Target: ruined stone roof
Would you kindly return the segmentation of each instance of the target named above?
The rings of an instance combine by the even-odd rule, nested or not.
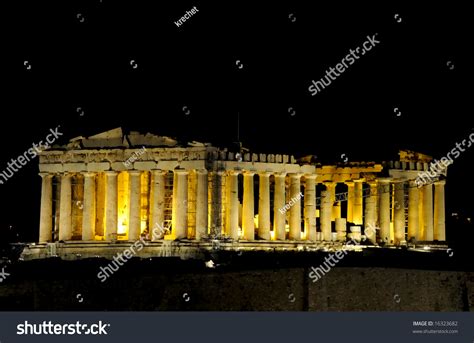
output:
[[[161,136],[149,133],[143,134],[136,131],[132,131],[128,134],[124,133],[121,127],[117,128],[87,137],[80,136],[72,139],[65,145],[61,147],[68,150],[79,149],[90,149],[113,148],[132,148],[145,146],[146,147],[178,147],[183,146],[176,140],[166,136]],[[210,146],[210,144],[193,141],[188,143],[187,146],[199,147]]]

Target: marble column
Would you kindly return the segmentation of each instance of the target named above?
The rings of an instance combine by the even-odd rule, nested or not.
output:
[[[336,196],[335,194],[336,188],[336,183],[332,182],[324,182],[324,184],[326,187],[326,191],[328,191],[330,195],[331,209],[331,221],[335,221],[335,219],[338,213],[337,214],[338,210],[334,205]]]
[[[242,221],[243,231],[243,239],[251,241],[255,239],[254,216],[254,172],[245,171],[243,175],[244,179],[244,183],[243,206],[243,217]]]
[[[423,212],[424,238],[427,241],[434,241],[433,215],[433,191],[432,193],[433,186],[432,184],[428,184],[423,186]]]
[[[165,204],[165,185],[167,172],[163,170],[152,170],[152,181],[151,190],[152,194],[151,209],[151,221],[149,226],[153,229],[151,229],[150,237],[151,241],[155,241],[159,240],[164,237],[165,231],[164,224],[165,216],[164,218]]]
[[[290,207],[290,217],[289,240],[301,240],[301,193],[301,189],[300,184],[301,174],[290,174],[290,199],[289,203]]]
[[[96,212],[96,173],[88,172],[83,173],[84,179],[84,193],[83,206],[82,229],[82,241],[90,241],[95,240],[95,234]]]
[[[118,173],[115,171],[105,171],[106,181],[106,196],[105,212],[106,216],[105,221],[105,234],[106,240],[117,240],[117,232],[118,228],[117,223],[118,205],[117,198],[117,177]]]
[[[366,211],[365,220],[364,233],[367,239],[373,243],[376,243],[377,232],[376,231],[376,222],[377,218],[376,213],[377,189],[377,183],[373,181],[368,182],[370,189],[370,195],[366,197]]]
[[[404,182],[395,182],[394,185],[394,243],[398,244],[405,240],[405,217],[404,194]]]
[[[315,186],[316,174],[312,175],[305,175],[305,185],[304,204],[305,226],[306,240],[312,241],[316,241],[316,184]]]
[[[42,177],[41,205],[40,214],[40,222],[39,239],[39,243],[51,242],[52,238],[52,181],[53,175],[46,173],[42,173],[38,174]]]
[[[353,223],[357,225],[362,225],[363,223],[363,180],[354,180],[354,192],[353,213]]]
[[[72,239],[72,215],[71,208],[72,202],[71,193],[72,195],[71,181],[72,175],[67,173],[66,173],[61,176],[60,201],[60,207],[59,230],[59,240],[66,241]]]
[[[271,240],[270,234],[270,230],[271,226],[270,217],[270,173],[266,172],[259,172],[259,190],[258,229],[257,234],[260,239],[267,240]]]
[[[285,206],[285,184],[286,174],[275,174],[274,202],[274,224],[275,240],[286,240],[286,230],[285,223],[286,225]]]
[[[354,183],[353,181],[349,181],[344,183],[348,186],[347,195],[347,222],[353,223],[353,213],[354,195]]]
[[[415,240],[419,240],[419,190],[415,181],[409,181],[409,188],[408,197],[409,195],[408,204],[408,219],[407,240],[409,241],[414,238]]]
[[[390,179],[378,179],[379,183],[380,205],[379,211],[380,221],[379,219],[380,227],[380,235],[382,242],[386,243],[390,243],[390,206],[391,190],[391,186]]]
[[[129,229],[128,240],[133,241],[140,239],[141,227],[141,172],[136,170],[128,171],[129,175]]]
[[[331,195],[329,191],[326,190],[321,192],[321,204],[320,221],[322,236],[322,241],[332,241],[331,232],[331,224],[332,210]]]
[[[227,209],[226,214],[226,233],[231,239],[235,240],[239,240],[239,210],[238,187],[238,177],[239,173],[235,171],[228,171],[226,175],[226,186],[227,190],[226,199],[226,205]]]
[[[208,235],[208,173],[206,169],[202,170],[197,170],[197,174],[196,209],[196,239],[200,240]]]
[[[434,198],[435,202],[434,205],[434,240],[442,241],[446,241],[445,226],[445,186],[446,180],[439,180],[434,183],[435,191]]]
[[[187,202],[188,194],[188,172],[184,170],[177,170],[173,171],[177,174],[177,188],[176,194],[177,198],[175,204],[176,208],[175,212],[176,216],[175,225],[176,225],[173,229],[175,239],[186,239],[188,230],[187,223],[187,210],[188,206]]]

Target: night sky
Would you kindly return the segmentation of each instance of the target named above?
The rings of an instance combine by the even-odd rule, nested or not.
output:
[[[312,5],[287,1],[282,3],[204,2],[154,2],[97,0],[93,1],[16,1],[1,5],[2,48],[0,69],[3,146],[0,167],[3,172],[9,161],[23,153],[59,125],[64,135],[61,143],[80,135],[87,136],[117,127],[175,137],[181,141],[198,140],[224,146],[237,141],[237,119],[240,114],[240,141],[255,152],[292,154],[298,156],[313,154],[323,163],[341,162],[342,153],[351,161],[377,161],[397,159],[398,149],[410,149],[440,158],[473,132],[474,125],[468,95],[472,90],[468,70],[468,44],[472,44],[470,11],[467,6],[447,2],[443,4],[403,5],[393,2],[354,4],[316,2]],[[37,240],[41,180],[38,174],[38,159],[34,159],[0,187],[1,205],[0,231],[8,230],[10,225],[26,240]],[[473,216],[473,147],[459,156],[449,170],[447,188],[447,214],[463,211]],[[308,90],[312,80],[319,80],[346,55],[375,33],[380,43],[359,59],[315,97]],[[174,23],[195,6],[199,11],[179,26]]]

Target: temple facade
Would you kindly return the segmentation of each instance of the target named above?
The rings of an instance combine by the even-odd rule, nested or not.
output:
[[[41,207],[38,244],[30,247],[29,254],[45,256],[44,251],[61,251],[65,254],[75,254],[79,251],[106,255],[106,249],[141,239],[148,242],[146,253],[150,256],[163,254],[164,247],[175,252],[186,248],[205,247],[207,242],[220,241],[231,250],[250,246],[254,249],[285,249],[293,247],[343,247],[348,240],[366,240],[370,245],[387,247],[405,245],[411,242],[438,243],[445,241],[445,171],[422,184],[417,179],[421,172],[428,170],[431,158],[424,155],[401,151],[399,160],[385,162],[341,163],[334,165],[321,165],[308,156],[298,160],[288,155],[228,151],[206,143],[192,142],[184,145],[171,138],[135,132],[126,135],[119,128],[89,137],[76,137],[64,146],[50,148],[40,153],[39,169],[42,180]]]

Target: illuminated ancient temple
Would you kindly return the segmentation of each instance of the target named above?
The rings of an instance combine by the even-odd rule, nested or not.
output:
[[[421,186],[415,181],[421,172],[428,170],[431,158],[417,153],[401,152],[398,161],[322,165],[307,157],[296,160],[293,156],[232,151],[197,142],[182,144],[168,137],[133,132],[126,134],[119,128],[89,137],[76,137],[64,146],[51,148],[40,153],[39,167],[42,183],[39,243],[28,246],[23,255],[32,258],[59,255],[64,258],[75,256],[107,256],[141,238],[148,243],[141,254],[145,256],[171,256],[192,255],[202,249],[213,248],[218,240],[222,249],[308,250],[344,248],[349,239],[366,240],[375,246],[393,247],[418,242],[433,246],[446,240],[444,191],[446,170]],[[162,228],[161,235],[150,234],[157,227]]]

